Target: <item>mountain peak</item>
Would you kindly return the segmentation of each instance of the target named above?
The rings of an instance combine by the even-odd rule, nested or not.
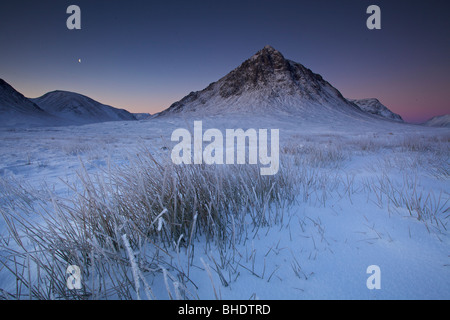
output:
[[[260,64],[273,70],[277,69],[278,70],[284,69],[287,65],[287,61],[284,56],[280,52],[269,45],[267,45],[260,50],[249,59],[245,62],[256,64]]]
[[[239,66],[217,81],[212,83],[203,90],[191,93],[179,101],[174,103],[158,115],[162,115],[183,112],[196,112],[217,114],[234,112],[245,113],[263,112],[263,110],[270,112],[277,111],[292,113],[297,113],[313,106],[334,106],[338,108],[349,109],[356,112],[361,111],[356,105],[348,101],[333,87],[319,75],[299,63],[286,59],[281,53],[270,45],[266,45]]]
[[[276,49],[269,45],[266,45],[266,46],[257,52],[254,56],[263,55],[275,55],[280,56],[284,58],[280,51],[276,50]]]

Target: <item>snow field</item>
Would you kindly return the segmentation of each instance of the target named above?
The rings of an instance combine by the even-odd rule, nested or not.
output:
[[[147,299],[448,299],[450,292],[448,217],[449,213],[449,131],[444,129],[388,125],[371,128],[354,128],[346,133],[334,129],[311,131],[291,121],[281,128],[281,165],[279,174],[273,177],[260,177],[256,166],[235,166],[216,168],[205,166],[175,167],[168,160],[170,134],[175,128],[193,123],[158,119],[134,124],[123,122],[65,128],[1,131],[0,209],[4,217],[1,230],[0,295],[7,298],[74,299]],[[82,268],[82,291],[67,290],[65,270],[72,263]],[[377,264],[381,270],[381,290],[368,290],[366,268]],[[230,126],[231,121],[224,121],[219,125]]]

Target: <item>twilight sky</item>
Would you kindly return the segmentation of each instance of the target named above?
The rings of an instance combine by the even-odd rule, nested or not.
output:
[[[134,112],[159,112],[192,91],[200,90],[225,75],[267,44],[271,45],[289,59],[299,62],[322,76],[348,98],[366,98],[375,97],[407,121],[416,122],[450,112],[450,2],[434,0],[427,1],[403,0],[388,1],[344,0],[291,1],[287,0],[180,0],[125,0],[1,0],[0,5],[0,76],[27,97],[38,97],[49,91],[64,90],[81,93],[103,103]],[[381,30],[368,30],[366,9],[371,3],[381,7]],[[67,6],[75,4],[81,8],[81,30],[67,30]]]

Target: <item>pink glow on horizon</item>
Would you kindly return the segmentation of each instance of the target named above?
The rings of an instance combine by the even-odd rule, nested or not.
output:
[[[415,123],[423,122],[433,117],[450,113],[450,90],[445,89],[445,82],[440,86],[435,86],[425,83],[406,84],[402,79],[391,79],[391,83],[387,83],[384,79],[373,81],[364,78],[357,82],[351,81],[352,75],[344,79],[330,77],[330,83],[336,87],[347,98],[357,99],[368,98],[376,98],[393,112],[401,115],[404,121]],[[13,87],[27,97],[34,98],[54,90],[65,90],[80,93],[100,102],[118,108],[124,109],[134,113],[149,113],[154,114],[167,108],[173,103],[179,100],[189,93],[189,89],[183,88],[157,88],[153,90],[144,90],[140,88],[133,91],[129,88],[120,87],[116,89],[111,87],[106,84],[100,87],[93,87],[87,84],[72,87],[71,83],[61,84],[39,82],[37,85],[32,78],[25,81],[13,81],[9,82]],[[190,89],[195,90],[203,89],[199,87]]]

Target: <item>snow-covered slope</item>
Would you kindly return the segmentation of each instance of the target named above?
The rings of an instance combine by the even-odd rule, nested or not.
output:
[[[12,86],[2,79],[0,79],[0,126],[5,127],[34,126],[47,125],[57,120],[57,119],[46,112],[37,105],[25,97],[19,92],[15,90]]]
[[[86,96],[76,93],[64,91],[52,91],[40,97],[36,98],[30,100],[36,103],[41,108],[49,113],[76,124],[82,124],[102,122],[113,121],[136,120],[136,118],[132,114],[125,110],[116,108],[102,104]]]
[[[312,119],[336,118],[338,114],[367,119],[374,119],[364,112],[355,104],[345,99],[339,91],[317,74],[300,64],[284,58],[281,53],[270,46],[266,46],[231,72],[216,82],[212,83],[203,90],[191,93],[162,112],[158,116],[195,114],[200,115],[236,114],[281,115],[295,115],[305,120]]]
[[[381,103],[378,99],[374,98],[369,98],[367,99],[347,99],[350,101],[354,103],[360,107],[363,111],[389,119],[397,121],[403,121],[403,120],[400,115],[394,113]]]
[[[439,127],[446,127],[450,128],[450,114],[445,114],[447,115],[437,116],[432,118],[424,123],[424,125],[428,126]]]

